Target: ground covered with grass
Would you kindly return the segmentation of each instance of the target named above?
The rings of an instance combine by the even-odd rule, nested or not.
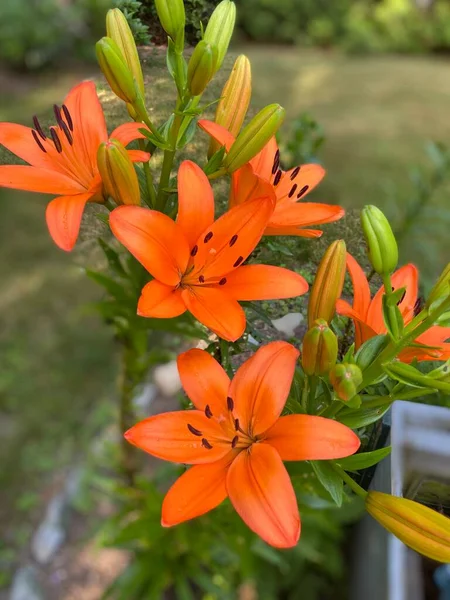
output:
[[[84,306],[102,294],[83,274],[81,264],[94,260],[88,227],[76,252],[72,256],[60,251],[52,243],[45,229],[44,208],[48,198],[0,189],[2,216],[0,221],[1,273],[0,303],[2,323],[0,334],[0,424],[3,465],[0,482],[4,495],[0,524],[6,531],[4,546],[0,547],[0,561],[6,568],[27,542],[57,474],[86,452],[86,443],[110,417],[114,406],[115,348],[109,331]],[[447,116],[450,94],[449,65],[438,59],[386,57],[356,58],[300,49],[255,47],[244,48],[253,64],[253,109],[275,101],[287,107],[286,125],[302,111],[308,111],[323,127],[327,139],[320,157],[328,171],[326,180],[310,198],[354,208],[373,202],[396,214],[412,193],[408,172],[410,165],[428,165],[423,149],[426,139],[450,139],[450,123]],[[36,111],[46,126],[52,119],[51,105],[63,99],[70,82],[67,77],[54,79],[0,99],[0,120],[12,120],[29,124]],[[295,267],[311,279],[311,272],[325,246],[337,235],[346,238],[353,252],[361,253],[361,241],[354,213],[340,224],[326,227],[326,236],[320,241],[303,241],[282,262]],[[175,91],[168,83],[163,50],[149,49],[143,52],[149,103],[153,120],[160,124],[168,115]],[[111,129],[128,115],[97,74],[100,95]],[[421,260],[421,256],[434,251],[420,230],[411,229],[411,243],[405,246],[403,260]],[[208,100],[217,98],[234,59],[230,57],[208,93]],[[204,161],[207,140],[203,133],[184,157]],[[448,247],[445,236],[436,226],[439,251],[433,265],[437,273]],[[438,215],[447,202],[445,186],[439,189],[431,203]],[[282,313],[303,306],[281,302],[275,312]],[[11,160],[10,155],[0,149],[0,164]],[[157,169],[161,159],[157,155],[152,162]]]

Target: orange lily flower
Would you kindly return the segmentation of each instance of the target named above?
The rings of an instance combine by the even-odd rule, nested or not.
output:
[[[162,526],[169,527],[205,514],[217,506],[227,497],[248,527],[269,544],[282,548],[295,547],[300,535],[300,520],[295,493],[282,461],[324,460],[341,458],[356,453],[361,443],[355,432],[337,421],[317,416],[294,414],[280,417],[289,393],[299,352],[289,343],[278,341],[263,346],[237,370],[232,382],[221,366],[204,350],[192,349],[178,357],[178,369],[185,392],[194,405],[195,409],[160,414],[141,421],[124,434],[129,442],[156,457],[173,462],[194,465],[175,482],[166,495],[162,508]]]
[[[320,237],[323,231],[315,229],[307,229],[312,225],[316,225],[333,222],[343,217],[345,213],[344,209],[340,206],[317,203],[298,202],[318,185],[325,175],[325,170],[318,164],[307,164],[296,167],[288,171],[283,171],[280,166],[280,153],[274,136],[266,145],[249,163],[232,174],[232,183],[229,202],[230,207],[240,204],[260,193],[263,189],[268,187],[273,190],[276,196],[276,207],[263,235],[292,235],[313,238]],[[214,122],[206,120],[201,120],[198,125],[228,151],[236,139],[228,130]]]
[[[388,333],[382,315],[382,298],[384,294],[384,285],[380,288],[372,299],[366,276],[362,268],[348,252],[346,262],[353,286],[353,306],[342,299],[338,300],[336,306],[337,312],[352,319],[355,327],[355,344],[357,349],[367,340],[374,336]],[[428,346],[438,347],[439,349],[425,349],[410,347],[403,350],[399,356],[400,360],[409,363],[415,358],[420,361],[431,360],[445,360],[450,358],[450,343],[444,343],[450,336],[450,327],[433,326],[414,341]],[[418,271],[415,265],[407,264],[396,271],[391,278],[393,289],[406,288],[405,294],[398,305],[406,325],[409,323],[420,309],[420,302],[418,298]]]
[[[234,341],[243,335],[246,324],[245,314],[237,300],[245,301],[294,297],[305,293],[309,286],[300,275],[283,268],[263,265],[241,265],[257,245],[273,211],[274,199],[270,196],[256,198],[232,209],[214,222],[214,196],[208,179],[200,167],[189,161],[183,161],[178,174],[178,214],[176,222],[160,212],[133,206],[120,206],[110,214],[110,226],[115,236],[155,278],[143,288],[137,309],[138,314],[145,317],[168,318],[178,316],[188,310],[202,323],[224,339]]]
[[[103,202],[101,178],[97,166],[97,151],[101,143],[109,140],[103,111],[96,93],[95,84],[89,80],[72,88],[61,107],[55,105],[54,109],[57,125],[50,127],[50,135],[45,134],[37,118],[33,117],[34,129],[14,123],[0,123],[0,143],[30,165],[0,165],[0,187],[60,195],[49,203],[46,210],[46,219],[50,234],[56,244],[63,250],[70,251],[74,246],[78,236],[82,215],[86,202]],[[112,132],[111,137],[117,139],[124,145],[128,145],[132,140],[145,137],[138,130],[146,127],[141,123],[130,122],[120,126]],[[147,161],[151,157],[148,153],[135,150],[128,150],[132,162]]]

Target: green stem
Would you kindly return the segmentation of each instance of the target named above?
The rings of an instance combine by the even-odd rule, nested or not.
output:
[[[220,346],[221,362],[224,369],[231,378],[232,376],[232,371],[229,356],[229,341],[220,338]]]
[[[227,172],[225,168],[221,168],[219,169],[213,173],[209,174],[208,177],[209,180],[213,180],[223,176],[227,174]]]
[[[315,400],[316,393],[318,381],[318,377],[312,374],[309,378],[309,397],[307,401],[307,410],[308,414],[313,414],[316,407]]]
[[[398,340],[400,332],[397,320],[396,311],[394,306],[387,306],[387,310],[389,315],[389,329],[392,330],[392,336],[394,340]],[[382,276],[384,287],[384,291],[387,301],[389,298],[392,294],[392,286],[391,277],[389,273],[387,273]]]
[[[182,116],[176,114],[170,132],[170,138],[172,149],[164,151],[164,156],[159,185],[155,204],[155,208],[163,212],[169,195],[167,189],[169,185],[171,173],[176,152],[176,146],[179,132],[182,122]]]
[[[379,377],[383,371],[383,365],[389,362],[398,355],[401,350],[423,333],[433,326],[437,319],[450,308],[450,296],[434,311],[415,328],[407,333],[402,339],[395,343],[391,342],[381,353],[378,357],[363,373],[363,380],[358,389],[358,392],[364,389]]]
[[[341,467],[333,462],[330,463],[333,469],[344,481],[352,490],[356,494],[365,500],[368,493],[351,478]]]
[[[136,473],[136,464],[134,448],[125,438],[123,434],[134,424],[134,413],[132,403],[133,398],[134,384],[130,366],[130,352],[126,340],[123,345],[123,350],[121,360],[121,368],[119,384],[120,399],[119,410],[119,423],[122,443],[121,447],[122,451],[121,456],[121,468],[125,479],[128,485],[133,485]]]
[[[194,116],[190,115],[187,115],[183,117],[183,118],[178,135],[178,139],[179,139],[183,136],[190,124]],[[192,99],[191,105],[190,103],[189,108],[189,110],[195,109],[197,106],[201,98],[201,96],[197,96]]]
[[[309,382],[309,378],[305,373],[303,391],[302,389],[301,403],[302,409],[305,414],[308,414],[308,402]]]
[[[156,194],[153,182],[153,178],[150,169],[149,163],[145,162],[143,165],[147,188],[150,198],[150,208],[154,208],[156,201]],[[142,151],[145,151],[145,144],[144,140],[140,139],[139,142],[139,146]]]

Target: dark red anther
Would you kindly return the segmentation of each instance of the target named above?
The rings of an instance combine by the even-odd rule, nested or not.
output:
[[[297,166],[293,171],[290,176],[291,181],[295,179],[297,176],[300,170],[300,166]]]
[[[397,306],[399,306],[404,299],[406,294],[406,289],[397,303]]]
[[[62,152],[62,145],[60,140],[54,128],[52,126],[50,129],[50,133],[54,144],[57,151],[60,153]]]
[[[280,170],[278,170],[275,176],[273,184],[274,184],[274,186],[278,185],[278,184],[280,180],[282,175],[282,171]]]
[[[203,435],[202,432],[191,425],[189,424],[187,424],[187,426],[190,432],[194,435],[199,437]]]
[[[288,197],[291,198],[294,194],[297,188],[297,184],[294,184],[289,192]]]
[[[238,235],[236,234],[234,235],[233,235],[229,242],[229,246],[232,247],[236,242],[238,238]]]
[[[207,449],[212,449],[212,445],[210,444],[206,438],[202,438],[202,446],[206,448]]]
[[[240,427],[239,420],[237,417],[234,422],[235,430],[238,431]]]
[[[45,141],[47,138],[41,126],[37,117],[38,116],[33,116],[33,122],[36,130],[42,139]]]
[[[304,185],[306,186],[302,187],[297,195],[297,199],[301,198],[309,189],[309,187],[308,185]]]
[[[55,104],[54,103],[53,108],[55,116],[56,121],[59,126],[62,120],[61,115],[61,110],[59,106]]]
[[[71,115],[67,107],[63,104],[62,106],[62,110],[66,119],[68,125],[70,130],[73,132],[73,123]]]
[[[207,233],[204,239],[204,243],[206,243],[210,241],[213,236],[213,232],[208,232],[210,233]]]
[[[231,397],[227,397],[227,406],[229,411],[233,411],[234,407],[234,402],[232,398]]]
[[[191,254],[192,257],[195,257],[198,251],[198,247],[196,244],[192,249],[190,254]]]
[[[280,159],[280,153],[278,149],[277,150],[275,154],[272,170],[272,174],[274,175],[277,171],[279,167]]]
[[[227,280],[225,277],[223,278],[219,281],[219,285],[225,285],[227,281]]]
[[[73,145],[73,137],[69,130],[69,129],[64,121],[61,120],[60,125],[60,126],[66,137],[70,145]]]
[[[420,297],[416,300],[414,307],[414,316],[416,316],[421,312],[423,303],[423,299]]]
[[[206,405],[205,410],[205,414],[208,419],[212,418],[213,416],[213,414],[211,410],[209,405]]]
[[[199,278],[198,277],[200,283],[204,283],[205,281],[205,279],[203,275],[200,275]]]
[[[244,260],[242,256],[239,256],[238,258],[233,265],[233,267],[238,267],[243,261]]]
[[[233,439],[231,443],[232,448],[234,449],[236,446],[239,440],[239,436],[237,434]]]
[[[43,152],[46,153],[46,150],[40,140],[35,130],[31,130],[32,134],[33,137],[36,143]]]

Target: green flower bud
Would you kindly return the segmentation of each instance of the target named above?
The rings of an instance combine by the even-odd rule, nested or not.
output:
[[[193,96],[198,96],[203,92],[212,78],[214,73],[213,68],[216,53],[214,48],[208,43],[202,40],[196,46],[188,65],[187,80],[188,89]]]
[[[396,268],[398,261],[398,249],[396,240],[389,223],[382,211],[373,205],[368,205],[361,211],[361,222],[364,235],[368,248],[368,256],[374,270],[380,275],[392,273]]]
[[[203,40],[217,48],[217,55],[214,67],[214,73],[218,71],[222,64],[228,49],[234,28],[236,17],[236,5],[230,0],[223,0],[217,5],[210,18],[205,31]]]
[[[106,197],[112,197],[117,204],[140,205],[140,192],[138,178],[132,162],[126,149],[118,140],[112,139],[107,142],[102,143],[99,147],[97,154],[97,162],[102,181],[104,193]]]
[[[321,319],[317,319],[305,335],[303,340],[302,357],[302,365],[303,369],[307,375],[316,375],[320,376],[328,374],[331,369],[336,363],[338,351],[338,344],[336,336],[330,328],[325,320]]]
[[[133,104],[137,97],[137,91],[132,74],[124,59],[121,50],[114,40],[108,37],[103,37],[96,45],[96,53],[100,67],[113,92],[125,102]]]
[[[267,106],[263,109],[244,127],[231,147],[223,163],[228,172],[232,173],[247,163],[262,150],[266,144],[275,134],[283,122],[285,115],[285,110],[279,104],[273,104]]]
[[[145,94],[144,82],[141,65],[135,41],[132,32],[125,16],[120,9],[116,8],[108,11],[106,18],[106,22],[107,36],[112,39],[117,44],[128,67],[132,74],[143,97]]]
[[[426,302],[426,306],[429,307],[435,302],[441,299],[447,298],[450,294],[450,263],[448,263],[437,281],[433,287]]]
[[[158,16],[162,26],[166,32],[172,39],[179,46],[184,44],[185,10],[183,0],[155,0],[155,4]]]
[[[384,371],[393,379],[410,386],[421,388],[427,388],[441,390],[447,393],[450,393],[450,383],[446,383],[445,378],[439,378],[421,373],[420,371],[411,365],[399,362],[384,366]]]
[[[357,394],[358,387],[362,382],[363,378],[361,369],[356,364],[346,363],[336,364],[329,374],[329,378],[336,394],[341,401],[348,402]]]

